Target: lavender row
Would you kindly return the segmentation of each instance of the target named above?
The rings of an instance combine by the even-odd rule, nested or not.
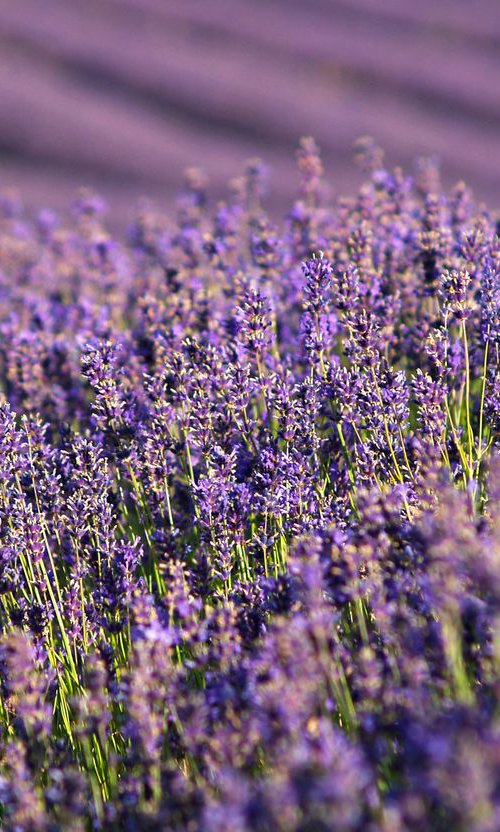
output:
[[[381,150],[366,139],[357,148],[367,176],[356,197],[331,199],[315,142],[304,138],[298,152],[300,191],[282,225],[276,227],[265,212],[266,169],[252,160],[224,203],[210,206],[205,178],[197,169],[188,172],[175,224],[144,203],[124,241],[110,237],[101,200],[82,191],[67,222],[47,210],[31,221],[13,196],[2,197],[0,233],[0,805],[6,830],[187,830],[195,832],[441,832],[496,832],[500,824],[500,654],[499,359],[500,241],[496,219],[461,183],[444,195],[434,163],[423,161],[415,178],[385,168]]]

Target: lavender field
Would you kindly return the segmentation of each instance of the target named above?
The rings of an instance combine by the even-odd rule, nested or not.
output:
[[[496,832],[500,822],[500,652],[499,357],[500,241],[493,216],[477,206],[463,182],[444,194],[435,167],[422,165],[417,180],[383,166],[382,151],[367,138],[357,145],[366,180],[356,196],[328,203],[317,145],[304,138],[297,154],[300,186],[284,222],[275,228],[261,206],[265,172],[259,163],[249,163],[227,202],[208,209],[204,175],[191,169],[177,204],[177,223],[144,209],[121,242],[107,232],[100,198],[81,191],[66,223],[47,210],[30,222],[12,197],[1,204],[0,621],[1,802],[5,830],[164,830],[243,831]]]
[[[493,3],[482,0],[483,16],[458,0],[450,17],[446,6],[379,0],[335,0],[336,26],[328,30],[327,0],[291,4],[227,2],[120,0],[91,0],[77,27],[74,4],[25,1],[0,5],[0,43],[9,57],[0,68],[0,309],[0,829],[15,832],[499,832],[500,818],[500,228],[495,99]],[[419,61],[423,46],[443,41],[442,63]],[[327,62],[316,59],[333,46],[342,73],[333,84]],[[384,143],[362,134],[373,117]],[[425,116],[411,117],[412,89]],[[222,36],[227,39],[223,62],[213,63]],[[383,46],[397,29],[394,51]]]
[[[337,194],[350,193],[361,181],[351,163],[352,145],[359,135],[373,134],[384,148],[391,165],[400,164],[410,171],[416,156],[439,156],[446,188],[463,178],[491,208],[499,209],[500,165],[498,134],[500,123],[500,13],[496,0],[234,0],[3,0],[0,4],[0,182],[19,190],[29,206],[65,209],[79,185],[96,188],[109,202],[114,231],[131,220],[132,204],[141,196],[153,197],[169,211],[186,166],[201,165],[210,177],[212,194],[221,199],[229,179],[238,175],[247,158],[262,156],[271,170],[270,206],[275,218],[284,214],[294,197],[296,181],[292,158],[300,135],[313,135],[321,147],[330,182]]]

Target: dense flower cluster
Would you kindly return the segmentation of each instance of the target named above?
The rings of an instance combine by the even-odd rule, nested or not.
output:
[[[300,193],[279,230],[263,210],[264,170],[252,161],[226,201],[210,209],[203,175],[190,171],[179,201],[177,225],[144,205],[124,242],[109,236],[99,199],[82,192],[67,223],[46,211],[30,222],[13,197],[2,197],[0,226],[0,798],[3,828],[20,832],[99,829],[235,832],[496,832],[500,827],[500,317],[500,240],[494,219],[461,182],[447,195],[438,191],[436,172],[422,167],[417,180],[384,168],[381,152],[367,141],[361,148],[367,178],[356,197],[328,202],[317,146],[305,138],[299,150]]]

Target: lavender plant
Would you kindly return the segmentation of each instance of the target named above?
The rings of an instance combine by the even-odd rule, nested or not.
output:
[[[367,177],[355,197],[329,201],[319,152],[312,138],[302,140],[298,155],[300,182],[296,201],[278,230],[264,211],[265,170],[252,160],[226,202],[210,207],[205,176],[191,169],[180,197],[177,224],[144,206],[123,241],[110,237],[99,198],[82,191],[69,221],[44,212],[34,220],[0,202],[0,804],[2,828],[16,832],[67,830],[178,830],[206,832],[496,832],[500,826],[500,384],[499,365],[500,241],[497,221],[460,182],[448,195],[441,191],[436,172],[415,178],[384,168],[382,151],[366,139],[358,147]]]

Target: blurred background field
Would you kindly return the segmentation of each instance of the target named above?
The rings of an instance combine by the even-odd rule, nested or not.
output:
[[[77,186],[84,184],[98,189],[108,200],[114,222],[126,220],[139,196],[149,194],[165,209],[181,184],[183,168],[195,164],[206,169],[215,195],[223,195],[226,182],[239,173],[246,158],[260,155],[270,165],[273,208],[284,210],[297,185],[292,151],[301,135],[313,134],[323,151],[327,170],[335,191],[353,188],[360,176],[352,160],[352,144],[360,134],[371,133],[384,146],[388,163],[410,166],[417,155],[437,155],[441,161],[445,185],[464,177],[479,197],[500,208],[500,3],[494,0],[209,0],[0,0],[0,185],[17,187],[30,207],[67,205]]]

